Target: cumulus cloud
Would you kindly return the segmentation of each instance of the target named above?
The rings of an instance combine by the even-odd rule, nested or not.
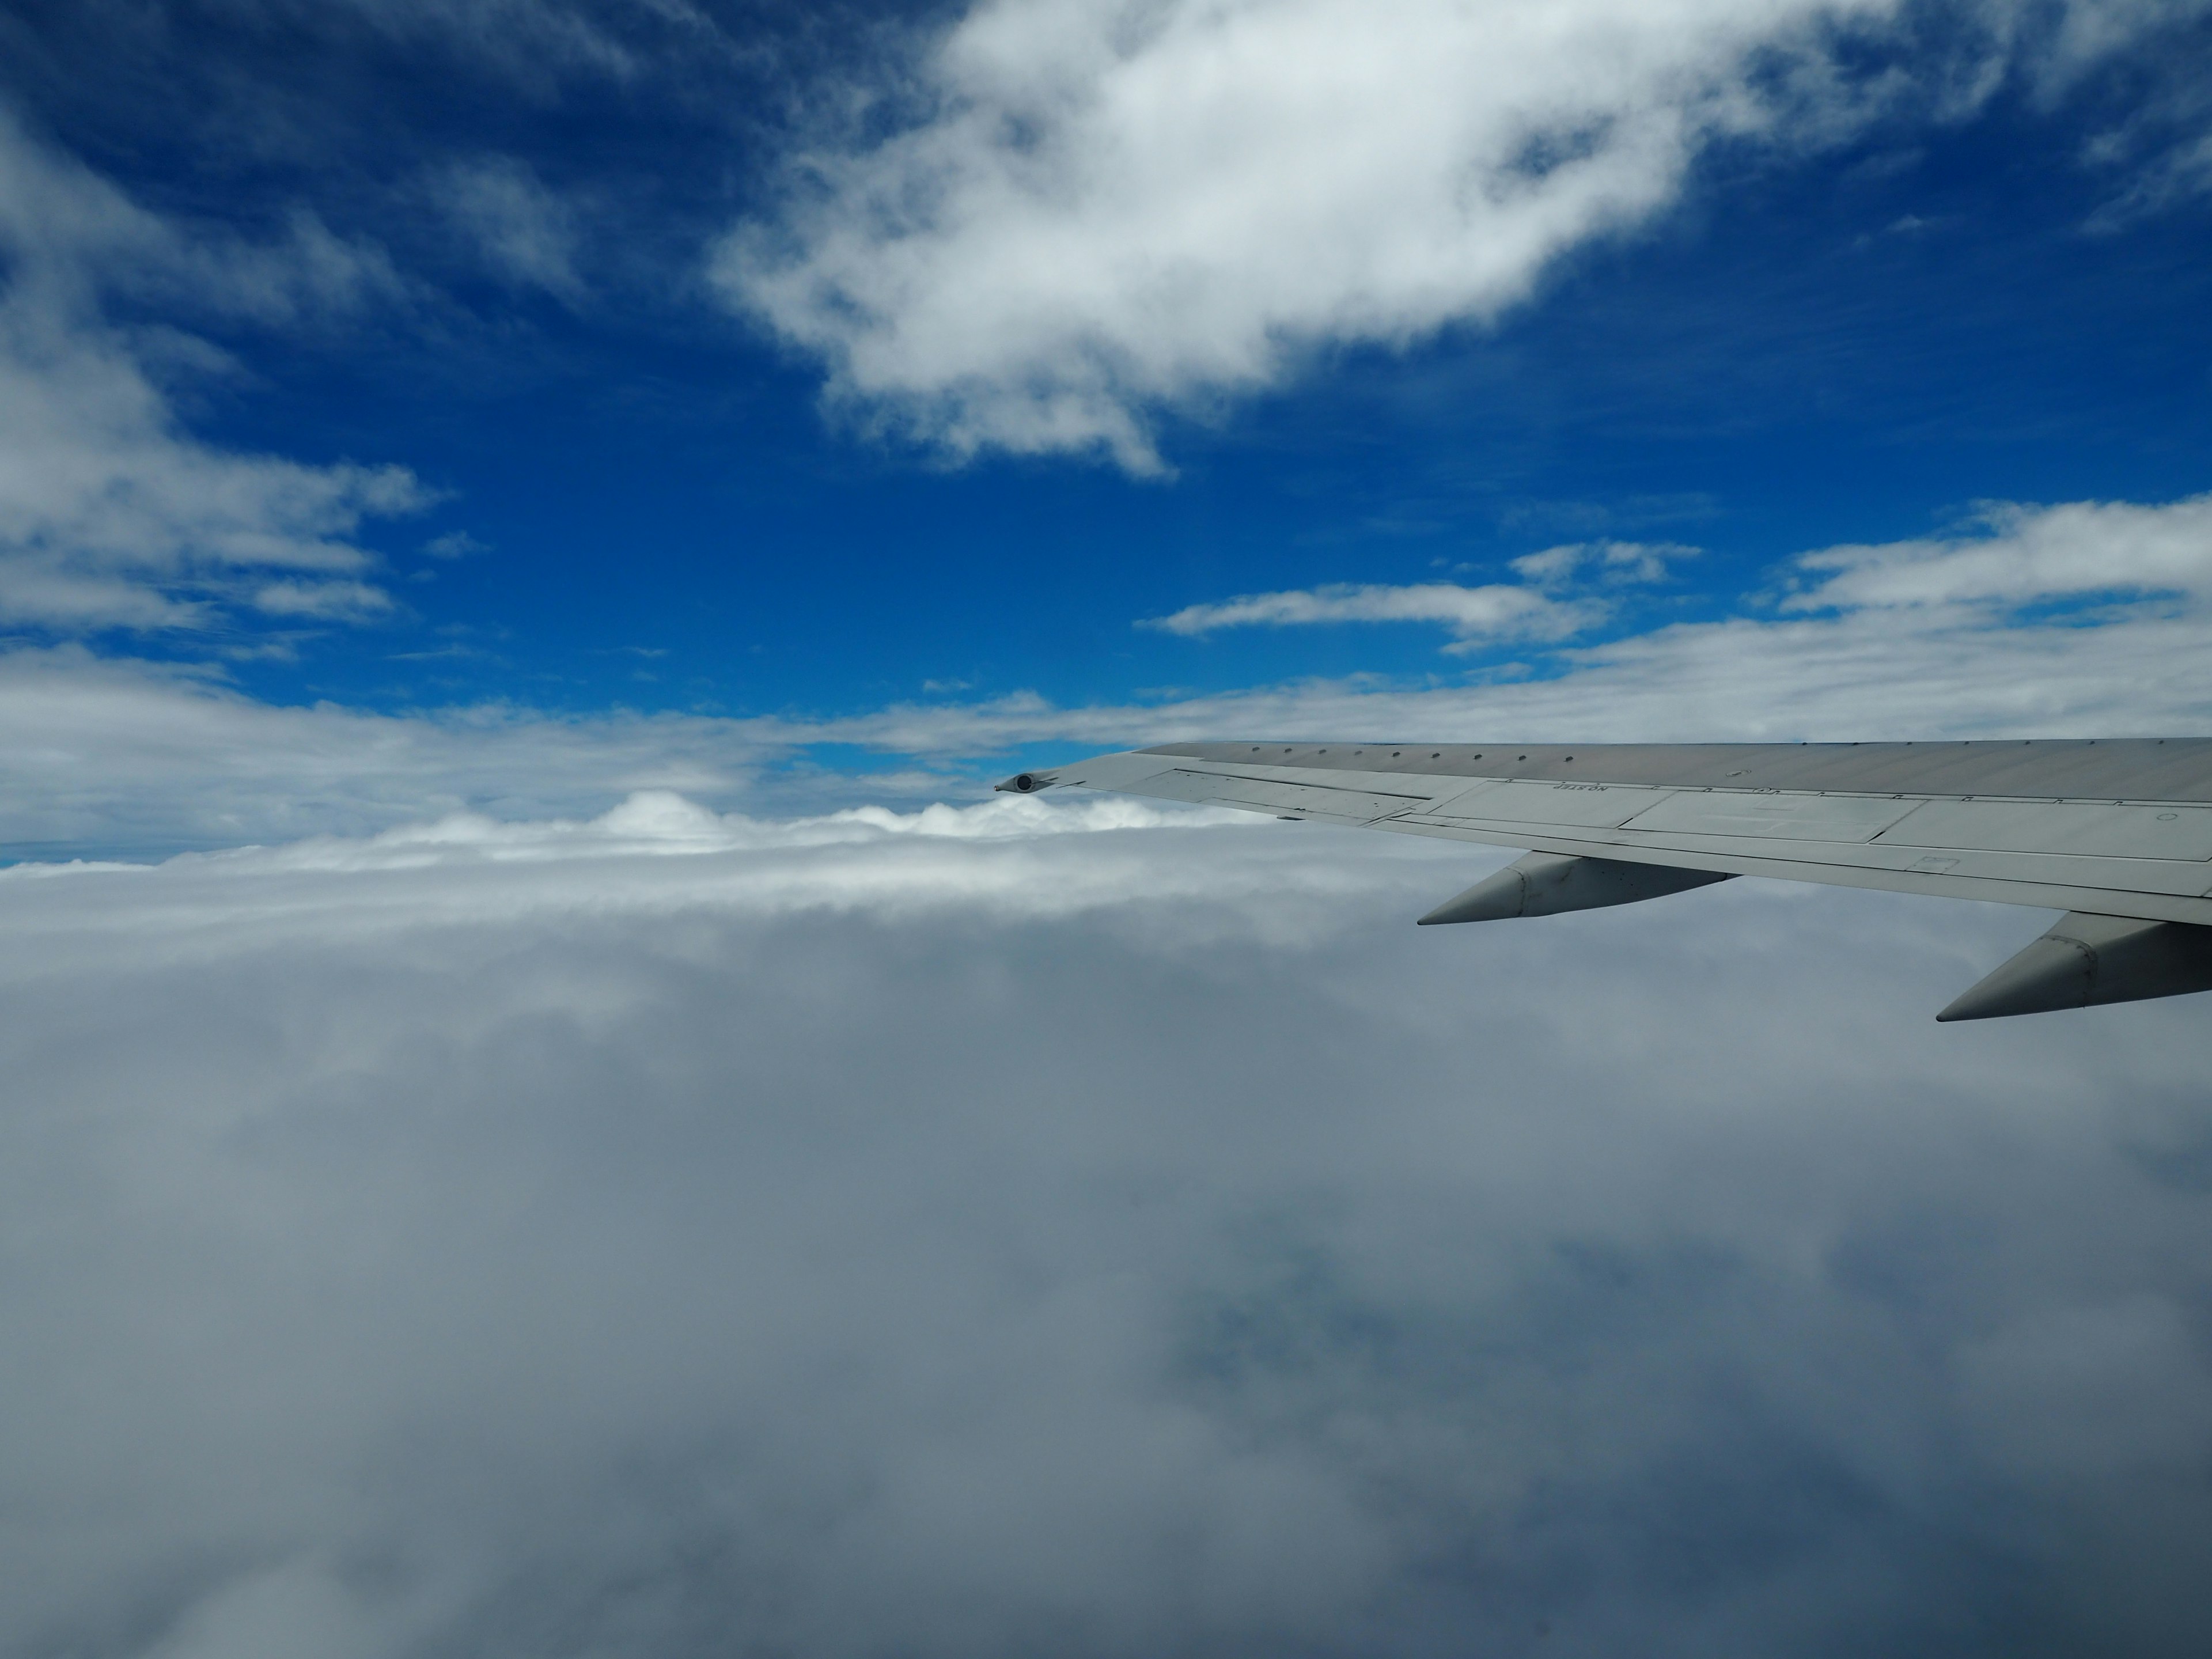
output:
[[[1678,198],[1694,159],[1717,141],[1749,137],[1783,146],[1829,143],[1909,101],[1932,117],[1964,115],[1990,94],[2018,53],[2081,69],[2203,8],[2084,0],[2052,10],[2002,0],[1949,9],[1924,40],[1912,31],[1929,14],[1884,0],[996,0],[971,8],[914,70],[910,123],[888,137],[822,147],[799,158],[781,216],[741,227],[720,248],[714,271],[731,301],[827,366],[830,402],[958,457],[984,450],[1105,452],[1135,471],[1157,471],[1154,415],[1275,383],[1317,342],[1404,343],[1455,321],[1486,322],[1525,298],[1562,253],[1648,221]]]
[[[2022,1628],[2051,1648],[2147,1654],[2202,1647],[2212,1406],[2201,1264],[2212,1243],[2201,1009],[2145,1004],[1994,1029],[1936,1028],[1928,1010],[2039,925],[2018,914],[1746,883],[1601,915],[1454,930],[1409,923],[1493,857],[1302,824],[1198,825],[1170,811],[1066,832],[1050,801],[765,823],[652,793],[592,823],[473,822],[136,867],[0,874],[0,1250],[10,1263],[0,1460],[0,1650],[147,1655],[780,1651],[834,1655],[1256,1653],[2017,1651]]]
[[[29,138],[0,110],[0,622],[63,634],[198,627],[239,611],[357,620],[390,609],[390,600],[368,580],[376,562],[354,538],[367,519],[416,511],[429,495],[404,468],[343,464],[320,465],[225,450],[197,440],[179,422],[163,379],[222,365],[221,355],[184,335],[126,331],[106,313],[112,295],[149,297],[277,324],[368,303],[396,283],[380,253],[343,243],[310,216],[295,216],[286,240],[259,246],[193,234],[139,208],[80,165]]]

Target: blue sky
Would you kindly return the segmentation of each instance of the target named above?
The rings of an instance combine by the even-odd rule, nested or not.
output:
[[[1272,716],[1281,732],[1489,730],[1550,709],[1485,694],[1500,683],[1574,683],[1595,647],[1776,616],[1796,556],[1830,547],[1986,539],[1985,504],[2182,503],[2207,489],[2212,370],[2205,21],[2191,5],[1691,4],[1676,15],[1571,6],[1546,33],[1401,7],[1055,11],[1039,3],[981,9],[463,5],[19,8],[6,22],[12,398],[27,422],[71,411],[8,515],[13,647],[197,668],[195,684],[260,707],[589,719],[628,711],[721,720],[745,762],[965,792],[1010,757]],[[1948,665],[1899,641],[1879,671],[1686,702],[1664,726],[1676,735],[1863,736],[2201,724],[2204,682],[2165,685],[2136,711],[2065,690],[2023,708],[1993,658],[1984,696],[1929,702],[1917,721],[1863,693]],[[1365,605],[1416,620],[1245,623],[1181,633],[1146,624],[1256,593],[1531,586],[1511,562],[1553,548],[1626,544],[1669,550],[1640,580],[1626,557],[1556,569],[1538,605],[1471,622],[1449,592]],[[2099,629],[2194,606],[2191,571],[2143,576],[2093,535],[2070,557],[2113,565]],[[1977,648],[2100,589],[2077,572],[2052,590],[1978,596]],[[1651,714],[1607,720],[1596,682],[1575,729],[1637,736]],[[1117,721],[977,717],[1015,696],[1036,711],[1122,710]],[[885,743],[865,723],[910,704],[943,715]],[[58,598],[57,569],[94,584]]]

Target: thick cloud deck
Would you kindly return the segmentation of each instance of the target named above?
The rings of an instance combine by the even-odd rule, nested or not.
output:
[[[2203,1267],[2212,1238],[2203,1011],[2191,1003],[2097,1012],[2000,1031],[1934,1028],[1925,1012],[2035,919],[1742,883],[1615,914],[1451,931],[1409,925],[1480,861],[1311,828],[1152,821],[1053,835],[1051,810],[743,824],[652,796],[592,826],[447,825],[364,842],[0,878],[0,1247],[7,1260],[0,1651],[190,1656],[797,1652],[832,1655],[2202,1650],[2212,1411]]]

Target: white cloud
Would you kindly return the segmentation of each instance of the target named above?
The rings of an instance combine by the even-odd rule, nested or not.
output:
[[[1696,556],[1698,550],[1678,544],[1649,544],[1610,540],[1559,545],[1513,560],[1511,568],[1528,584],[1340,584],[1241,596],[1225,601],[1195,605],[1139,626],[1195,638],[1230,628],[1304,626],[1352,623],[1435,623],[1445,624],[1457,638],[1447,653],[1464,653],[1501,640],[1555,641],[1587,631],[1613,614],[1610,602],[1588,594],[1562,598],[1562,592],[1577,583],[1602,587],[1663,581],[1671,562]]]
[[[1595,741],[2129,735],[2198,729],[2212,722],[2212,558],[2206,547],[2207,497],[2161,505],[2085,502],[2042,507],[2002,504],[1984,507],[1983,534],[1818,550],[1781,566],[1783,615],[1751,598],[1735,616],[1553,650],[1521,682],[1407,687],[1370,679],[1293,683],[1153,704],[1062,708],[1029,696],[960,707],[905,706],[787,732],[915,752],[981,752],[1055,738],[1094,748],[1244,734],[1327,738],[1383,732],[1438,736],[1511,732]],[[2039,600],[2063,614],[2037,617]]]
[[[421,550],[428,556],[441,560],[457,560],[490,550],[489,545],[465,530],[455,530],[441,534],[424,544]]]
[[[463,235],[473,241],[485,262],[503,279],[520,286],[538,288],[572,305],[584,298],[585,287],[575,264],[580,237],[576,213],[569,204],[548,189],[527,164],[513,157],[489,157],[453,165],[435,180],[432,191]]]
[[[408,289],[380,246],[339,238],[307,206],[294,207],[275,240],[249,242],[221,228],[190,226],[149,212],[71,155],[28,133],[10,108],[0,103],[0,246],[9,257],[8,292],[21,308],[64,321],[94,315],[100,295],[118,294],[163,301],[192,313],[286,323],[346,313],[405,296]]]
[[[2112,232],[2188,198],[2212,193],[2212,131],[2205,131],[2172,144],[2148,161],[2136,164],[2123,190],[2090,216],[2085,228],[2097,233]]]
[[[2212,84],[2202,72],[2202,46],[2168,52],[2136,77],[2130,98],[2114,124],[2093,136],[2081,148],[2083,166],[2111,179],[2113,192],[2088,218],[2083,228],[2094,234],[2111,234],[2212,192]],[[2203,0],[2179,0],[2171,9],[2176,24],[2209,9]]]
[[[1646,544],[1614,539],[1559,545],[1515,559],[1511,567],[1526,580],[1541,586],[1558,586],[1576,579],[1595,579],[1608,584],[1662,582],[1668,577],[1670,564],[1698,556],[1699,549],[1676,543]]]
[[[1983,509],[1977,534],[1867,546],[1842,546],[1805,555],[1795,562],[1810,583],[1784,600],[1790,609],[1887,607],[1989,603],[2014,605],[2098,594],[2180,593],[2212,599],[2212,494],[2162,505],[2086,501],[2045,507],[2000,502]]]
[[[395,604],[386,591],[361,581],[316,581],[283,580],[266,583],[253,591],[250,600],[254,608],[270,616],[333,621],[365,621],[393,611]]]
[[[404,824],[368,837],[319,836],[279,848],[180,855],[245,873],[270,870],[348,871],[605,859],[758,852],[879,843],[885,836],[967,842],[1022,841],[1048,836],[1171,826],[1193,827],[1249,822],[1244,815],[1225,811],[1165,808],[1133,798],[1105,796],[1051,805],[1034,796],[998,796],[963,808],[938,802],[906,813],[873,804],[808,817],[765,821],[740,813],[720,814],[672,790],[645,790],[591,820],[507,820],[467,811],[424,823]],[[50,866],[18,866],[17,874],[29,878],[52,872]]]
[[[1889,611],[1902,608],[1970,608],[1920,629],[1894,633],[1893,647],[1902,655],[1932,637],[1986,627],[1988,607],[2009,608],[2095,597],[2136,600],[2163,594],[2212,601],[2212,495],[2163,504],[2087,501],[2045,506],[2000,502],[1984,505],[1968,534],[1835,547],[1800,555],[1783,568],[1784,611]],[[1603,588],[1665,580],[1669,565],[1698,551],[1679,544],[1604,541],[1565,544],[1515,559],[1512,568],[1530,585],[1334,586],[1253,595],[1194,606],[1141,625],[1194,637],[1230,627],[1414,621],[1444,623],[1461,637],[1460,649],[1494,639],[1561,640],[1588,630],[1615,613]],[[1989,640],[1976,652],[2017,650],[2021,642]],[[1703,636],[1693,629],[1668,636],[1684,643]],[[1575,585],[1597,587],[1599,595],[1571,593]]]
[[[72,161],[34,143],[0,114],[0,621],[63,633],[196,627],[240,607],[290,616],[363,618],[390,607],[368,580],[376,561],[352,538],[367,518],[416,511],[428,495],[404,468],[307,465],[273,456],[234,453],[200,441],[182,428],[158,374],[220,362],[219,355],[182,335],[131,336],[103,316],[101,295],[121,290],[278,323],[369,302],[396,283],[380,256],[340,242],[311,216],[295,217],[287,240],[264,247],[194,237],[139,209]]]
[[[1030,694],[963,706],[901,705],[863,715],[783,726],[784,740],[849,744],[919,755],[986,754],[1050,742],[1087,752],[1161,742],[1254,736],[1323,739],[1380,734],[1465,740],[1505,734],[1588,741],[1823,740],[2165,734],[2212,726],[2212,617],[2130,615],[2045,625],[1992,626],[1986,617],[1938,610],[1771,620],[1747,617],[1671,627],[1557,653],[1527,679],[1451,685],[1395,684],[1379,677],[1305,680],[1154,702],[1060,707]]]
[[[2068,0],[2056,9],[2057,28],[2033,66],[2046,88],[2061,88],[2148,35],[2186,26],[2204,17],[2209,9],[2205,0]],[[2027,21],[2045,21],[2031,10],[2021,9]]]
[[[1175,634],[1198,637],[1226,628],[1387,622],[1445,623],[1464,642],[1503,638],[1558,639],[1588,627],[1599,613],[1589,605],[1555,599],[1528,587],[1503,585],[1469,587],[1453,584],[1429,583],[1401,586],[1343,584],[1243,596],[1218,604],[1196,605],[1140,625]]]
[[[408,49],[431,47],[469,60],[472,68],[495,70],[540,98],[553,94],[568,78],[606,77],[623,82],[640,79],[653,67],[658,52],[726,54],[734,49],[708,10],[683,0],[232,0],[228,10],[260,22],[281,38],[304,31],[328,32],[342,48],[354,46],[362,26]]]
[[[1486,322],[1527,297],[1549,265],[1570,249],[1644,222],[1676,200],[1692,160],[1717,139],[1752,135],[1781,145],[1830,143],[1907,100],[1939,117],[1967,113],[2001,83],[2013,52],[2062,51],[2071,70],[2201,8],[2084,0],[2063,9],[2061,48],[2046,9],[2002,0],[1958,8],[1912,46],[1923,58],[1854,73],[1836,45],[1856,33],[1897,45],[1924,15],[1887,0],[1014,0],[975,4],[915,68],[903,105],[921,113],[890,138],[826,146],[794,161],[789,202],[778,221],[742,226],[719,250],[714,271],[730,300],[827,366],[831,403],[949,453],[1103,451],[1135,471],[1157,470],[1153,415],[1275,383],[1316,342],[1406,343],[1455,321]]]
[[[2025,1581],[2051,1644],[2129,1653],[2203,1647],[2207,1494],[2181,1475],[2212,1449],[2212,1376],[2204,1361],[2208,1036],[2200,1008],[2177,1001],[1964,1030],[1927,1014],[2038,924],[1982,907],[1741,884],[1595,916],[1424,931],[1410,920],[1492,859],[1310,825],[1056,829],[1052,802],[994,802],[926,828],[915,813],[744,822],[657,794],[590,823],[475,823],[162,865],[0,876],[0,1255],[9,1262],[0,1459],[0,1650],[203,1656],[775,1651],[860,1658],[1022,1654],[1612,1652],[1957,1651],[1960,1629],[2010,1632]]]
[[[0,841],[23,848],[78,843],[95,848],[223,845],[380,830],[394,823],[473,808],[512,816],[591,815],[635,790],[662,788],[722,798],[740,792],[760,765],[781,752],[772,727],[680,716],[564,720],[497,705],[426,717],[376,715],[327,705],[286,708],[264,704],[185,672],[138,662],[98,659],[78,647],[0,653]]]

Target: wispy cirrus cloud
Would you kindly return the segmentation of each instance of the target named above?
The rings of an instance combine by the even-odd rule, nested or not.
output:
[[[577,265],[580,234],[580,216],[573,204],[550,190],[526,163],[512,156],[484,156],[448,165],[432,179],[428,190],[465,241],[473,244],[481,259],[501,279],[516,287],[538,289],[572,305],[582,301],[587,291]]]
[[[1702,550],[1680,543],[1645,543],[1612,539],[1563,544],[1513,559],[1512,568],[1528,581],[1552,587],[1581,579],[1611,586],[1656,583],[1667,580],[1679,562],[1698,556]]]
[[[392,602],[371,580],[377,560],[355,539],[366,520],[418,511],[434,497],[404,467],[312,463],[225,449],[192,436],[178,419],[166,381],[226,367],[222,354],[180,332],[133,333],[112,320],[106,307],[112,296],[158,300],[186,313],[241,316],[275,325],[378,302],[398,283],[379,249],[341,241],[310,216],[295,215],[286,237],[260,245],[188,229],[143,210],[87,168],[28,136],[0,108],[0,623],[60,635],[198,628],[228,617],[361,619],[389,611]]]
[[[1215,604],[1195,605],[1139,625],[1161,631],[1195,637],[1233,628],[1307,626],[1352,623],[1431,623],[1445,624],[1466,644],[1504,638],[1559,639],[1587,628],[1599,612],[1586,603],[1556,599],[1531,587],[1503,584],[1468,586],[1444,582],[1396,586],[1341,584],[1241,596]]]
[[[1443,624],[1456,637],[1447,653],[1464,653],[1492,642],[1518,640],[1553,642],[1584,632],[1613,615],[1616,605],[1603,590],[1664,580],[1673,562],[1696,556],[1698,550],[1678,544],[1646,544],[1616,540],[1562,544],[1513,560],[1512,568],[1526,584],[1338,584],[1239,596],[1223,602],[1194,605],[1139,626],[1195,638],[1233,628],[1310,626],[1341,623],[1425,623]]]

